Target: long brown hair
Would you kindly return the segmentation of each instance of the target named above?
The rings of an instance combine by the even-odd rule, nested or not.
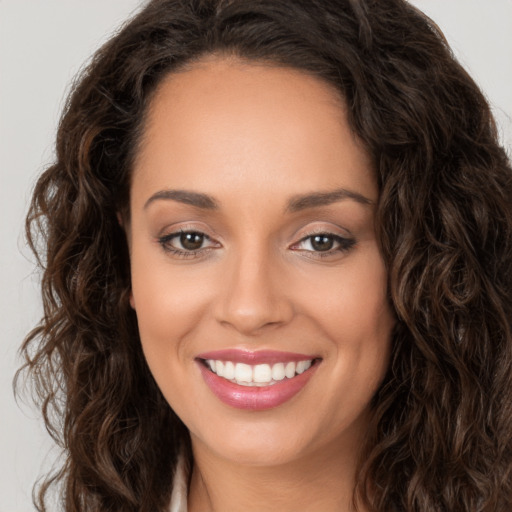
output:
[[[163,77],[211,54],[234,55],[250,60],[299,69],[335,86],[346,99],[351,127],[374,160],[380,191],[377,219],[378,234],[389,275],[389,295],[398,319],[389,370],[373,401],[373,417],[355,494],[371,511],[455,512],[504,512],[512,510],[512,173],[505,151],[500,147],[490,109],[480,90],[453,57],[443,37],[433,22],[402,0],[152,0],[101,49],[73,86],[58,130],[55,162],[37,181],[27,221],[27,237],[42,266],[43,318],[21,347],[49,431],[64,450],[63,466],[44,480],[34,500],[43,512],[50,485],[61,482],[61,504],[66,511],[156,512],[164,510],[169,498],[178,450],[185,449],[190,456],[188,433],[158,390],[143,357],[134,313],[129,306],[130,274],[126,239],[116,216],[127,213],[131,170],[151,96]]]

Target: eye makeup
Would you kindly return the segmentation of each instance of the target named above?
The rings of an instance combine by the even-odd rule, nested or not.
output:
[[[178,258],[196,258],[204,255],[214,249],[222,247],[220,243],[214,240],[205,233],[198,230],[182,229],[162,236],[157,239],[164,251]],[[307,255],[312,258],[324,258],[347,252],[355,246],[356,242],[355,238],[347,238],[324,230],[312,232],[305,235],[300,240],[289,247],[290,250],[297,251]]]

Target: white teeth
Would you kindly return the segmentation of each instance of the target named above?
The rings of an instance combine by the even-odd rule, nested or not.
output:
[[[270,383],[272,379],[272,370],[269,364],[259,364],[254,367],[253,376],[253,382],[260,383],[266,382]]]
[[[233,362],[229,361],[226,361],[224,367],[224,372],[223,377],[229,380],[230,380],[234,379],[235,375],[235,366]]]
[[[300,361],[297,363],[296,370],[297,374],[301,374],[311,366],[311,361]]]
[[[285,369],[285,376],[288,378],[293,378],[295,375],[296,364],[294,362],[290,362],[286,364]]]
[[[253,372],[251,366],[243,363],[237,363],[235,366],[235,380],[241,382],[246,382],[250,383],[253,379]]]
[[[208,367],[219,376],[241,385],[252,386],[263,386],[272,385],[286,378],[290,379],[301,374],[311,367],[313,360],[303,360],[296,363],[295,362],[268,364],[260,364],[252,366],[244,363],[235,363],[231,361],[211,360],[206,360]]]
[[[283,363],[278,363],[273,365],[272,370],[272,380],[277,381],[283,380],[285,377],[285,367]]]
[[[300,374],[304,372],[305,368],[305,366],[304,361],[299,361],[296,366],[296,370],[297,374]]]

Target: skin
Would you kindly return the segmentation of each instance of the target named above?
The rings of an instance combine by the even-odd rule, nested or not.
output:
[[[128,233],[132,275],[132,307],[136,310],[143,349],[150,368],[166,399],[190,430],[195,459],[189,496],[189,511],[314,510],[351,510],[355,467],[366,432],[370,401],[387,370],[394,317],[386,293],[387,276],[374,230],[374,214],[378,191],[370,159],[348,127],[343,101],[330,86],[299,71],[250,63],[232,58],[210,57],[182,72],[168,76],[160,86],[152,102],[133,175]],[[307,385],[289,401],[275,408],[257,412],[232,408],[216,398],[203,380],[195,357],[202,352],[227,348],[288,351],[315,355],[322,359]],[[361,195],[367,202],[347,197],[305,205],[296,212],[286,206],[299,195],[331,192],[342,188]],[[172,188],[210,195],[218,206],[211,210],[157,194]],[[180,256],[170,251],[174,248],[184,250],[179,237],[168,238],[181,229],[206,233],[201,250]],[[322,252],[306,237],[321,232],[351,240],[346,251],[329,235],[332,249]]]

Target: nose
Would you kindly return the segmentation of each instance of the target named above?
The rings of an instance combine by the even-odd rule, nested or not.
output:
[[[229,269],[223,277],[216,312],[216,320],[224,326],[231,328],[247,336],[255,336],[270,328],[274,328],[287,324],[293,316],[294,312],[291,298],[287,296],[288,291],[278,265],[269,257],[262,254],[258,256],[255,251],[248,252],[229,261]]]

